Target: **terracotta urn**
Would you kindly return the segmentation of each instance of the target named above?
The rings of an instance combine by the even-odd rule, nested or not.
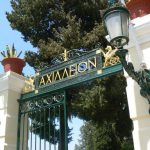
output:
[[[19,74],[22,74],[22,71],[25,66],[26,65],[24,60],[19,58],[6,58],[1,61],[3,62],[1,62],[4,67],[4,70],[5,72],[12,71]]]

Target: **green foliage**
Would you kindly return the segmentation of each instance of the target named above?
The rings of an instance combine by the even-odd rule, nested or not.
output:
[[[132,139],[127,139],[129,140],[124,140],[124,141],[121,146],[121,150],[134,150],[133,143]]]
[[[77,145],[76,143],[74,150],[110,150],[133,150],[133,144],[131,138],[130,140],[126,140],[122,142],[121,142],[116,133],[115,125],[113,123],[105,121],[101,126],[98,125],[90,121],[86,122],[85,123],[80,129],[81,132],[80,137],[79,144]]]
[[[13,9],[11,13],[7,13],[7,17],[8,19],[11,23],[11,27],[14,29],[16,29],[22,33],[24,37],[25,41],[29,41],[35,46],[37,46],[40,39],[41,40],[48,41],[48,38],[53,38],[53,28],[59,29],[58,28],[60,25],[60,28],[65,20],[65,12],[62,10],[61,5],[62,3],[59,4],[59,1],[47,0],[46,1],[40,0],[32,0],[28,1],[26,0],[11,0],[11,4]]]
[[[84,126],[82,126],[80,130],[81,130],[81,141],[79,141],[80,145],[75,147],[81,147],[86,150],[115,150],[120,150],[120,142],[115,134],[115,132],[113,128],[113,125],[110,123],[105,122],[103,125],[103,126],[96,125],[91,122],[86,122]]]
[[[102,2],[98,0],[82,1],[78,0],[74,1],[65,0],[67,1],[61,1],[46,0],[48,1],[38,0],[34,1],[34,0],[29,1],[21,0],[11,0],[13,10],[9,14],[7,11],[7,17],[11,24],[11,27],[21,32],[25,41],[30,41],[33,46],[38,47],[39,51],[36,54],[31,51],[28,51],[25,58],[29,65],[35,68],[42,67],[46,64],[50,64],[53,57],[61,53],[66,49],[68,50],[73,49],[86,48],[84,49],[90,50],[95,47],[97,43],[101,43],[106,48],[107,42],[104,37],[105,33],[102,24],[100,24],[101,18],[99,13],[99,9],[105,6]],[[33,59],[35,60],[33,63]]]
[[[120,74],[113,76],[96,81],[94,83],[90,83],[85,86],[81,89],[80,90],[79,95],[76,91],[77,94],[75,99],[77,100],[72,101],[72,110],[75,116],[88,121],[92,121],[92,122],[91,126],[95,127],[93,132],[91,133],[95,133],[92,136],[97,139],[99,139],[94,142],[94,146],[99,145],[95,150],[117,149],[120,150],[121,144],[127,142],[125,141],[131,140],[132,123],[130,119],[129,118],[129,112],[128,107],[125,90],[126,86],[126,82],[124,77]],[[114,145],[110,142],[115,141]],[[114,146],[118,146],[118,148],[114,148]],[[85,139],[87,138],[83,135]],[[130,145],[132,146],[132,141],[131,143]],[[121,129],[124,128],[123,130]]]

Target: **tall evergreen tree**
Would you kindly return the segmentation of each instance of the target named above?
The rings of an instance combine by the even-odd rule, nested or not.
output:
[[[104,47],[108,44],[104,37],[105,33],[102,24],[100,24],[101,20],[99,9],[104,7],[103,3],[98,0],[83,1],[77,0],[68,1],[58,0],[35,0],[37,1],[32,0],[28,1],[22,0],[11,0],[12,7],[13,9],[11,13],[7,13],[7,17],[11,24],[11,27],[21,32],[25,41],[30,41],[32,45],[39,48],[38,54],[31,51],[27,52],[25,57],[27,61],[32,67],[36,68],[40,66],[42,67],[45,63],[51,63],[52,56],[62,53],[64,49],[71,50],[69,49],[84,48],[90,50],[95,47],[95,46],[99,41]],[[36,60],[33,62],[32,60]]]
[[[82,126],[80,130],[81,130],[81,135],[80,135],[81,140],[79,140],[79,144],[81,145],[76,145],[75,150],[77,149],[82,150],[115,150],[119,150],[121,149],[120,144],[120,142],[118,138],[115,134],[115,130],[112,123],[104,122],[103,126],[101,126],[94,124],[90,121],[88,122],[86,122],[85,125]]]
[[[81,130],[81,134],[84,138],[84,140],[89,140],[85,137],[90,137],[90,139],[94,138],[95,140],[94,142],[95,150],[107,150],[107,149],[111,150],[115,149],[116,150],[120,150],[126,142],[130,143],[131,148],[132,146],[132,133],[131,135],[132,128],[132,124],[130,119],[129,118],[129,112],[128,107],[125,90],[126,86],[126,82],[124,77],[123,76],[118,74],[119,75],[115,75],[99,80],[96,82],[86,86],[82,88],[77,96],[76,101],[72,104],[74,115],[78,116],[80,118],[88,121],[83,128],[87,128],[84,130],[88,130],[89,128],[93,129],[91,137],[90,135],[86,136],[83,134],[89,134],[89,132],[87,133],[82,133],[82,131]],[[83,146],[85,142],[81,140],[80,145],[75,147],[78,148]],[[87,143],[85,145],[87,146],[88,141]],[[121,129],[123,128],[124,130]]]
[[[74,150],[109,150],[133,150],[133,145],[132,141],[124,141],[122,144],[121,142],[117,135],[116,136],[115,126],[113,123],[105,121],[102,126],[98,126],[100,125],[94,123],[90,121],[86,122],[85,123],[80,129],[81,133],[80,135],[79,144],[77,145],[76,143]]]

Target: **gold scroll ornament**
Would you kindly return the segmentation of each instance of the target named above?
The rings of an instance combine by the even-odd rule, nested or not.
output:
[[[115,55],[115,52],[119,49],[112,49],[112,47],[110,46],[108,46],[105,48],[106,52],[102,51],[102,53],[104,57],[105,60],[104,61],[103,67],[111,66],[112,65],[116,64],[120,62],[119,57]]]
[[[25,80],[25,85],[22,91],[22,93],[25,93],[30,92],[35,90],[34,79],[36,77],[33,76],[31,76]]]

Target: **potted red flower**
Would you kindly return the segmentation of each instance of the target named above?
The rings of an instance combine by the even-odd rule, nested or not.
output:
[[[12,47],[13,48],[8,48],[10,47],[6,46],[6,53],[5,51],[1,52],[1,54],[4,58],[1,62],[4,67],[4,70],[5,72],[12,71],[19,74],[22,74],[23,67],[25,66],[25,62],[24,60],[19,58],[20,54],[21,56],[22,50],[17,56],[16,48],[15,50],[14,43]]]

